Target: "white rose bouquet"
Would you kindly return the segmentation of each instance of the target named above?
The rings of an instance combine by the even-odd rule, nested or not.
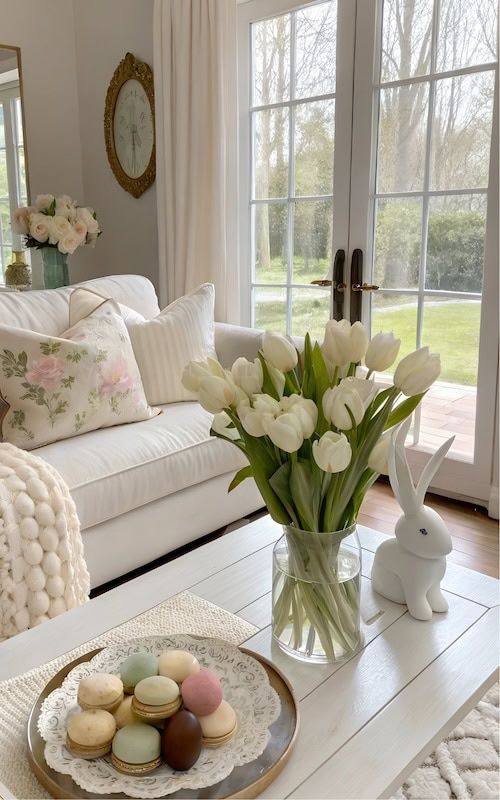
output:
[[[34,206],[21,207],[15,211],[13,219],[13,228],[16,233],[24,235],[26,248],[55,248],[62,254],[73,254],[78,247],[87,244],[94,246],[101,231],[95,212],[92,208],[80,206],[68,195],[63,195],[56,197],[50,194],[37,195]]]
[[[344,321],[328,321],[322,346],[306,335],[302,353],[284,336],[265,332],[260,353],[253,363],[239,357],[228,371],[216,361],[192,362],[183,371],[183,386],[196,394],[201,405],[214,416],[211,434],[234,443],[246,456],[249,463],[236,474],[229,487],[229,492],[248,477],[253,477],[272,518],[285,527],[289,559],[293,560],[294,575],[306,578],[300,581],[288,578],[274,599],[273,632],[276,638],[292,619],[296,646],[302,635],[303,623],[307,618],[313,637],[318,637],[329,660],[354,647],[359,621],[359,588],[337,581],[335,557],[343,537],[350,533],[365,494],[380,473],[386,472],[390,431],[412,413],[440,372],[440,357],[423,347],[402,359],[395,370],[392,387],[380,388],[373,378],[373,372],[388,369],[397,358],[401,342],[390,333],[379,333],[370,342],[363,324]],[[320,534],[336,532],[336,537],[327,539]]]

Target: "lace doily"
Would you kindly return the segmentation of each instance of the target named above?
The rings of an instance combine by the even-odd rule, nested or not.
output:
[[[234,768],[253,761],[265,750],[270,737],[269,727],[278,718],[281,709],[279,697],[270,684],[265,670],[256,660],[233,645],[218,639],[200,639],[187,635],[170,635],[135,639],[103,650],[90,661],[77,666],[68,674],[61,687],[52,692],[43,704],[38,721],[40,734],[46,742],[45,757],[47,764],[59,773],[69,774],[80,787],[95,794],[123,793],[134,798],[157,798],[184,788],[198,789],[213,785],[227,777]],[[165,764],[147,776],[137,777],[123,775],[114,769],[109,757],[87,760],[72,756],[65,747],[67,714],[77,708],[77,690],[81,679],[97,671],[117,672],[125,658],[133,653],[148,652],[157,655],[168,649],[183,649],[193,653],[203,667],[215,671],[221,680],[225,698],[233,707],[237,715],[238,727],[236,734],[227,744],[217,749],[204,748],[198,761],[187,773],[176,772]]]

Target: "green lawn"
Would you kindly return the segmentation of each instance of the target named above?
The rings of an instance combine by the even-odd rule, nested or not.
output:
[[[442,365],[441,380],[453,383],[472,385],[476,384],[480,315],[480,302],[427,302],[424,308],[423,331],[423,344],[429,345],[431,352],[440,352]],[[401,355],[408,353],[416,347],[416,305],[404,305],[398,308],[393,306],[374,309],[372,323],[373,335],[381,330],[392,331],[402,340]],[[329,299],[327,292],[319,294],[311,290],[311,299],[302,299],[299,295],[292,305],[293,327],[292,334],[303,335],[307,330],[318,339],[322,339],[324,324],[328,317]],[[277,331],[283,331],[284,303],[275,300],[257,303],[255,325],[260,328]]]

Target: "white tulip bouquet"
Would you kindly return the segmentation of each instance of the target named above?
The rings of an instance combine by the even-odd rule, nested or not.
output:
[[[328,659],[336,658],[335,652],[353,650],[359,630],[359,593],[349,581],[339,584],[336,574],[336,558],[342,539],[351,532],[364,496],[379,474],[387,471],[387,455],[391,430],[411,414],[440,373],[440,358],[424,346],[399,361],[391,386],[382,389],[374,380],[374,373],[387,370],[397,358],[401,342],[391,333],[378,333],[370,342],[363,324],[329,320],[322,345],[306,336],[302,353],[284,335],[264,333],[260,355],[252,362],[239,357],[228,371],[218,361],[192,362],[183,371],[183,386],[196,394],[201,405],[214,415],[211,434],[231,442],[245,454],[249,464],[238,471],[229,487],[229,492],[249,477],[253,477],[272,518],[285,527],[288,544],[289,571],[302,580],[286,579],[273,603],[273,633],[278,639],[283,628],[293,623],[295,645],[300,643],[305,619],[319,640]],[[335,537],[321,537],[322,533],[336,533]]]

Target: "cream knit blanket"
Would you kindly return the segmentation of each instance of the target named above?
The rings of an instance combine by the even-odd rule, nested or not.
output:
[[[71,608],[84,603],[88,599],[90,588],[89,576],[84,557],[79,522],[74,502],[65,482],[56,470],[41,458],[7,443],[1,443],[0,448],[0,641],[41,623]]]

